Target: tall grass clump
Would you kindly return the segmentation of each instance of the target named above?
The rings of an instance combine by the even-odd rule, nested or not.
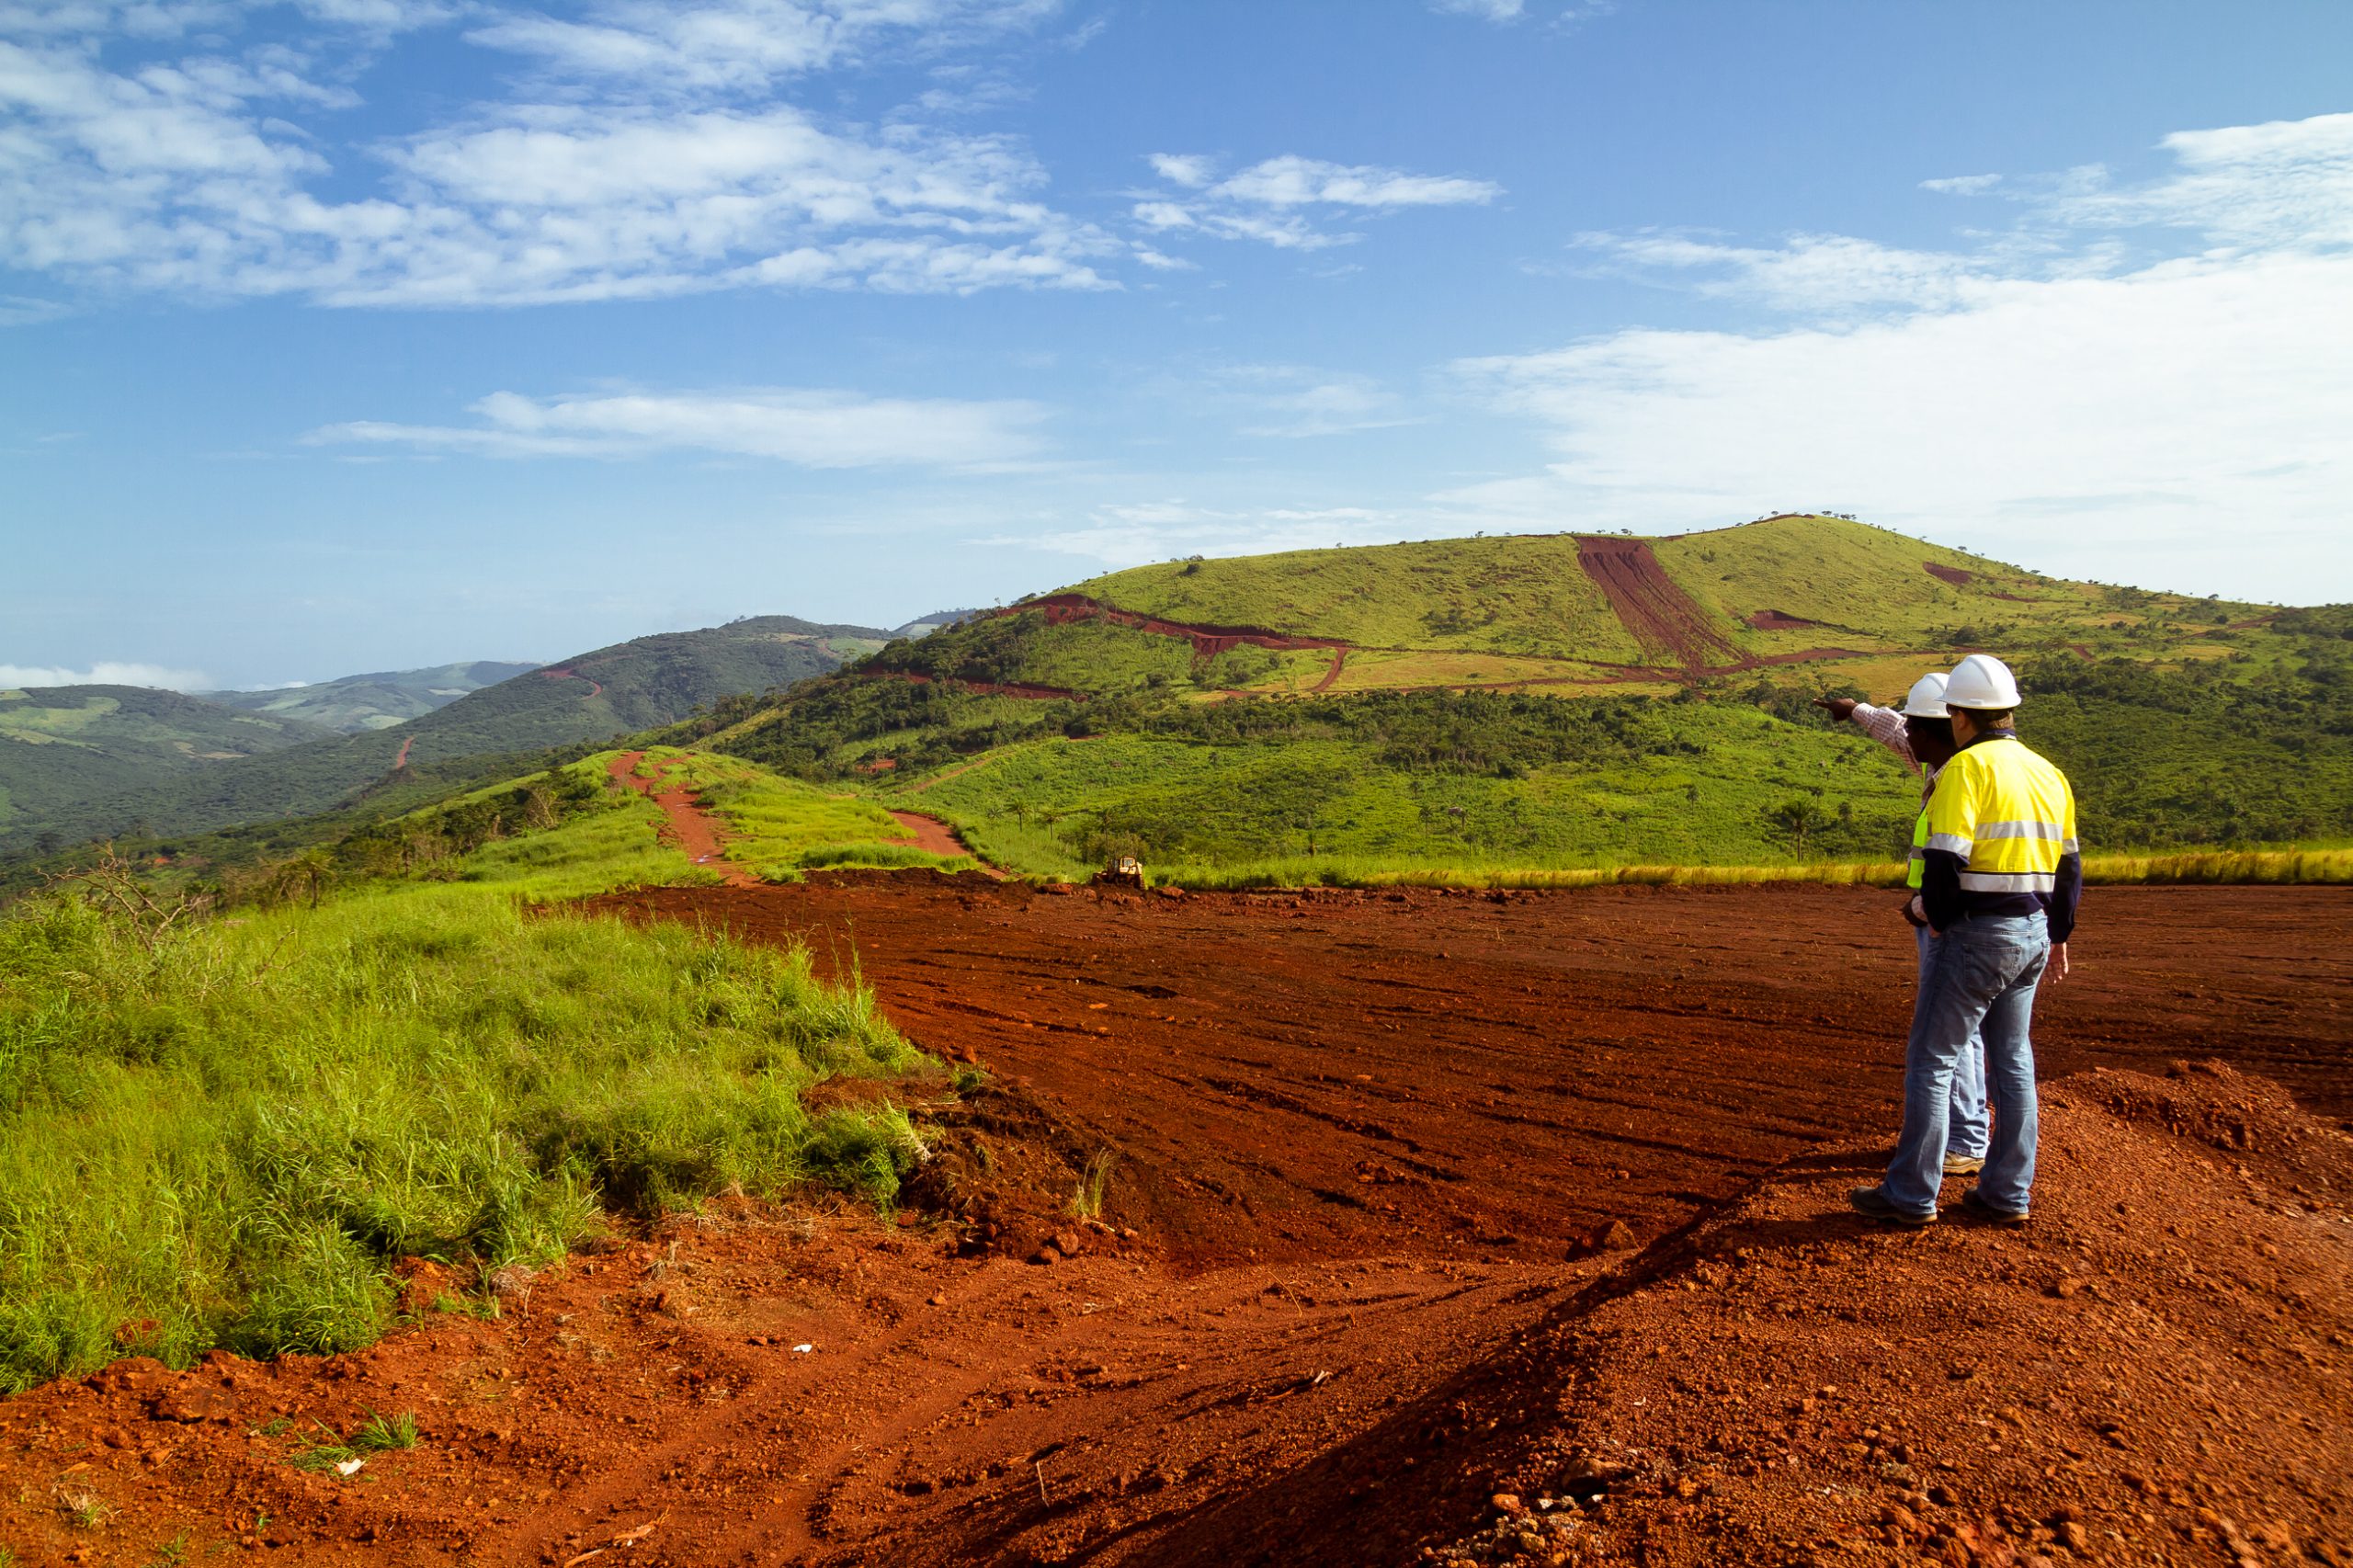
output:
[[[606,918],[528,915],[509,895],[464,885],[407,886],[154,934],[63,895],[29,901],[0,923],[0,1392],[142,1352],[182,1365],[208,1347],[332,1352],[369,1342],[390,1320],[389,1266],[406,1254],[498,1266],[546,1264],[619,1211],[652,1212],[729,1187],[765,1193],[817,1182],[885,1200],[920,1152],[911,1127],[896,1109],[806,1112],[800,1091],[825,1075],[895,1075],[923,1061],[876,1011],[870,993],[819,983],[804,952],[750,948],[673,926],[634,928]]]

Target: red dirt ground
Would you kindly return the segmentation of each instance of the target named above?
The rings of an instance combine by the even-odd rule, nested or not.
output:
[[[591,687],[589,698],[600,697],[604,688],[600,683],[568,667],[544,669],[540,673],[545,678],[557,679],[574,679],[586,682]]]
[[[636,770],[645,756],[642,750],[617,755],[608,765],[608,774],[625,787],[652,798],[667,816],[666,836],[696,864],[718,872],[730,888],[752,888],[765,885],[759,879],[723,858],[723,835],[715,820],[701,810],[693,791],[685,786],[667,787],[640,776]],[[665,783],[670,764],[662,767]]]
[[[415,736],[412,734],[404,738],[392,767],[392,771],[397,772],[406,767],[408,756]]]
[[[991,612],[996,615],[1010,615],[1034,609],[1043,610],[1049,625],[1098,619],[1158,634],[1186,638],[1193,644],[1197,657],[1210,658],[1244,644],[1281,651],[1324,649],[1344,652],[1352,646],[1343,640],[1286,633],[1257,627],[1177,622],[1108,606],[1085,595],[1059,594],[1029,600]]]
[[[1822,623],[1788,615],[1777,609],[1761,609],[1752,612],[1746,619],[1746,624],[1753,630],[1794,630],[1816,626]]]
[[[1646,540],[1605,536],[1578,536],[1579,564],[1607,597],[1626,630],[1650,656],[1667,658],[1692,671],[1725,660],[1739,665],[1743,655],[1711,623],[1707,615],[1664,573]]]
[[[972,856],[983,873],[995,880],[1005,880],[1006,873],[982,860],[949,824],[938,818],[916,812],[894,810],[889,813],[902,827],[914,835],[915,846],[929,853],[945,857]]]
[[[2348,890],[2093,890],[2073,979],[2048,994],[2038,1030],[2050,1091],[2034,1224],[1883,1233],[1844,1212],[1892,1129],[1912,949],[1884,892],[1831,888],[1610,889],[1568,893],[1058,894],[963,878],[840,873],[790,888],[668,890],[597,901],[629,918],[692,920],[762,942],[807,937],[823,968],[858,966],[894,1020],[937,1055],[987,1062],[997,1083],[951,1104],[938,1078],[911,1086],[935,1145],[898,1219],[733,1203],[511,1287],[500,1321],[437,1313],[367,1354],[172,1374],[135,1364],[0,1404],[0,1540],[21,1553],[142,1565],[179,1529],[190,1562],[224,1545],[313,1562],[638,1564],[1402,1563],[1418,1560],[1651,1564],[2353,1562],[2353,1233],[2346,1118],[2353,983]],[[347,1432],[365,1410],[417,1410],[425,1440],[345,1480],[288,1466],[302,1422]],[[1114,1157],[1099,1223],[1062,1211],[1080,1171]],[[2183,1056],[2267,1073],[2304,1102],[2224,1068],[2163,1076]],[[60,1508],[86,1495],[120,1514],[78,1533]]]

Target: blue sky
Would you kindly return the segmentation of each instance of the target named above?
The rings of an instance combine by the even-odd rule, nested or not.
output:
[[[474,657],[555,658],[627,636],[771,611],[886,625],[1165,557],[1488,531],[1715,527],[1788,508],[1824,507],[2064,574],[2292,603],[2353,598],[2353,8],[2336,3],[1949,5],[1512,0],[604,0],[545,9],[483,0],[0,0],[0,682],[101,676],[250,686]]]

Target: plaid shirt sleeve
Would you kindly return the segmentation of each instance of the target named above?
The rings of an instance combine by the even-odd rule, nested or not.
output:
[[[1893,710],[1865,703],[1858,703],[1852,712],[1850,721],[1864,733],[1891,751],[1908,766],[1917,769],[1920,766],[1912,750],[1903,715]]]

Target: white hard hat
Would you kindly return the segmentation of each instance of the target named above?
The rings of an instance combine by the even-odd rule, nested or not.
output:
[[[2019,705],[2021,696],[2011,672],[2002,661],[1988,654],[1971,654],[1961,661],[1948,676],[1944,699],[1949,707],[1984,710],[2007,710]]]
[[[1949,716],[1946,703],[1947,677],[1942,672],[1933,672],[1923,676],[1912,686],[1900,710],[1906,717],[1943,718]]]

